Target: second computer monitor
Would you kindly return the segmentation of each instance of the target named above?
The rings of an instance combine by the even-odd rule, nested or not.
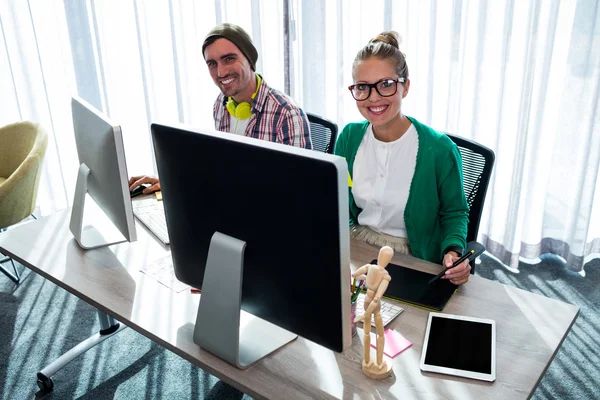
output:
[[[234,247],[237,240],[244,242],[243,260],[242,309],[270,322],[340,353],[350,342],[349,288],[350,284],[347,179],[347,163],[339,157],[226,133],[152,124],[151,128],[164,202],[175,272],[178,279],[205,292],[205,268],[216,232],[232,239]]]
[[[72,102],[73,125],[79,161],[79,167],[70,224],[70,229],[78,243],[82,247],[88,249],[106,246],[126,240],[132,242],[136,240],[136,233],[127,177],[127,172],[121,127],[113,122],[105,115],[81,98],[73,97]],[[116,229],[108,225],[106,229],[96,226],[83,226],[86,193],[91,196]]]

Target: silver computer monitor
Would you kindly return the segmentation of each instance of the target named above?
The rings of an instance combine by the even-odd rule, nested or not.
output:
[[[151,128],[176,276],[180,280],[202,290],[194,336],[196,344],[240,368],[245,368],[272,351],[293,340],[298,335],[340,353],[351,344],[347,163],[341,157],[221,132],[152,124]]]
[[[136,241],[136,233],[128,182],[122,134],[120,126],[111,121],[108,117],[80,98],[73,97],[72,102],[72,113],[75,138],[80,166],[79,167],[70,224],[70,229],[81,248],[89,249],[101,247],[125,241]],[[112,223],[116,229],[104,229],[99,226],[90,225],[84,226],[85,194],[89,194],[99,207]]]

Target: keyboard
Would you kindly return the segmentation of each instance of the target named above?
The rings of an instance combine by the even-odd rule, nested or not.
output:
[[[163,205],[162,201],[156,201],[154,194],[150,197],[132,200],[133,213],[138,219],[144,225],[161,241],[166,245],[170,244],[167,228]]]
[[[381,314],[383,322],[384,327],[386,326],[394,319],[404,311],[404,309],[394,302],[389,302],[383,299],[380,300],[381,306]],[[358,297],[356,301],[356,314],[358,315],[364,313],[364,300],[366,296],[366,292],[361,292]],[[371,325],[375,328],[374,315],[372,317]]]

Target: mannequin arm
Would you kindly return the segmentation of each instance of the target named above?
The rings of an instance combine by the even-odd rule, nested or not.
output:
[[[388,287],[390,282],[391,278],[389,275],[385,275],[382,280],[382,281],[379,286],[375,296],[374,295],[374,300],[378,301],[384,294]]]
[[[363,280],[366,279],[366,274],[370,265],[368,264],[366,264],[355,271],[352,275],[353,278],[358,278]]]

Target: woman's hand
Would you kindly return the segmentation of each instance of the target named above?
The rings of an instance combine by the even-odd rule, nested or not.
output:
[[[466,260],[454,268],[450,268],[456,260],[460,258],[458,254],[453,251],[449,251],[444,257],[443,262],[443,266],[450,269],[447,270],[445,275],[440,279],[449,279],[453,284],[458,285],[465,284],[468,280],[470,275],[471,267],[469,264],[469,260]]]

